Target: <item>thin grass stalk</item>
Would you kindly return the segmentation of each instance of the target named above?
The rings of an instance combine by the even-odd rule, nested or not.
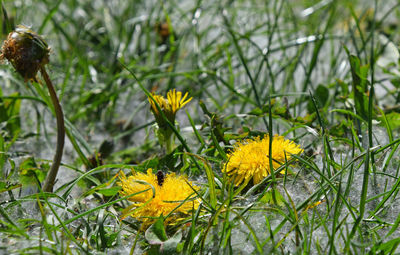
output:
[[[254,93],[257,105],[260,108],[262,108],[262,102],[261,102],[259,94],[256,88],[256,84],[251,74],[244,56],[240,46],[232,28],[228,20],[227,16],[223,13],[224,22],[232,39],[234,45],[237,52],[239,56],[240,61],[242,64],[250,81],[251,86]],[[270,125],[269,124],[266,120],[264,116],[263,115],[262,119],[268,131],[270,129]]]
[[[268,115],[268,122],[269,126],[268,130],[269,138],[269,145],[268,143],[269,149],[269,154],[268,156],[269,160],[270,174],[272,178],[272,186],[271,184],[272,192],[272,198],[274,203],[277,204],[276,195],[275,191],[276,193],[275,187],[276,189],[276,183],[275,170],[273,166],[272,151],[273,150],[272,145],[273,138],[272,121],[272,117],[271,102],[270,97],[268,97],[268,101],[269,105],[268,110],[269,110]]]
[[[374,95],[374,69],[375,59],[374,54],[375,56],[374,49],[374,40],[375,22],[376,16],[377,0],[375,0],[374,3],[374,17],[372,21],[371,43],[370,60],[371,78],[371,82],[369,95],[368,110],[368,130],[369,148],[373,147],[372,130],[372,120]],[[376,170],[374,157],[374,153],[372,151],[371,155],[371,159],[372,167],[374,175],[374,181],[376,185],[376,176],[375,178]]]
[[[332,225],[331,230],[332,231],[331,234],[329,241],[329,253],[327,254],[337,254],[337,250],[336,252],[334,241],[335,243],[336,229],[338,225],[337,221],[338,222],[341,211],[341,207],[340,198],[342,187],[342,180],[343,174],[340,175],[340,176],[337,193],[335,199],[335,203],[334,208]]]
[[[306,92],[310,83],[312,74],[317,64],[317,61],[323,45],[326,39],[327,39],[326,36],[330,27],[332,22],[333,22],[336,12],[336,4],[334,0],[330,5],[332,6],[328,20],[324,29],[322,33],[313,50],[313,52],[312,57],[307,70],[305,79],[302,85],[302,89],[301,92]],[[305,99],[301,96],[297,101],[297,104],[301,102]],[[299,104],[299,110],[300,114],[302,112],[301,108],[301,104]]]

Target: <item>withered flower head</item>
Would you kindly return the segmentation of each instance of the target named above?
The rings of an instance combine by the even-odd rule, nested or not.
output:
[[[37,34],[25,26],[19,25],[16,30],[10,33],[7,38],[2,45],[0,59],[7,59],[11,63],[18,73],[19,73],[23,76],[25,80],[34,79],[41,66],[46,65],[49,61],[49,55],[50,49],[45,41]]]

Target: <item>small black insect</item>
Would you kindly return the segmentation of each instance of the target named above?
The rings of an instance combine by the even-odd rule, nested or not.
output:
[[[157,177],[157,181],[159,186],[162,186],[164,182],[165,175],[164,174],[161,170],[159,170],[156,175]]]

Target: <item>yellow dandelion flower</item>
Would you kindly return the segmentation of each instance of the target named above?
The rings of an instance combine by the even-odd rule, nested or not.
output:
[[[265,136],[262,140],[258,137],[246,140],[242,143],[239,143],[235,145],[233,150],[230,152],[228,162],[224,164],[222,171],[232,178],[236,186],[240,185],[243,182],[249,182],[252,177],[254,185],[260,182],[271,173],[269,158],[269,136]],[[272,142],[272,164],[275,170],[285,162],[285,155],[287,160],[291,159],[291,155],[303,152],[303,150],[300,146],[289,140],[285,140],[283,136],[274,135]]]
[[[165,106],[166,102],[164,97],[159,95],[157,95],[153,93],[152,95],[157,104],[159,105],[162,110]],[[150,105],[151,109],[154,113],[155,115],[159,115],[159,112],[154,101],[150,98],[148,98]]]
[[[128,177],[123,173],[121,172],[120,180],[117,184],[122,187],[120,194],[122,196],[126,196],[143,191],[142,193],[129,197],[128,200],[134,203],[132,205],[122,216],[123,218],[131,216],[143,222],[143,227],[147,227],[155,221],[155,219],[162,215],[166,216],[174,211],[172,215],[166,220],[167,224],[177,220],[180,215],[188,215],[193,209],[197,209],[199,205],[199,199],[195,198],[196,194],[193,189],[198,190],[198,187],[189,182],[185,176],[176,176],[175,173],[159,176],[159,174],[153,174],[152,169],[148,169],[147,174],[138,172],[133,172],[133,175]]]
[[[170,122],[174,123],[175,119],[175,116],[178,110],[185,106],[186,104],[192,100],[192,97],[191,97],[187,99],[188,95],[187,91],[183,97],[182,96],[182,92],[174,90],[170,90],[167,94],[167,99],[166,99],[162,96],[154,94],[152,94],[152,95],[154,99],[148,98],[152,110],[155,116],[157,121],[160,126],[165,126],[165,123],[160,123],[158,122],[162,122],[162,118],[159,113],[154,101],[156,101],[160,108],[164,113]]]
[[[166,118],[171,124],[175,126],[175,119],[177,111],[183,107],[192,100],[192,97],[188,98],[187,99],[188,95],[187,91],[183,97],[181,92],[174,89],[167,92],[167,100],[163,96],[152,94],[153,99],[149,97],[148,99],[150,103],[150,108],[155,117],[158,127],[156,134],[159,140],[160,144],[165,145],[167,154],[171,153],[174,148],[174,138],[173,129],[167,124]],[[165,115],[166,119],[161,115],[156,106],[156,102],[161,110]]]
[[[177,93],[175,89],[174,90],[170,90],[167,94],[168,102],[168,107],[167,109],[170,113],[171,114],[175,115],[177,111],[187,104],[187,103],[191,101],[192,97],[189,98],[185,101],[188,95],[188,92],[186,92],[182,99],[182,92],[178,91]]]

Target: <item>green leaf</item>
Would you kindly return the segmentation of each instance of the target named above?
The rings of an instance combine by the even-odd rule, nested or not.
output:
[[[167,240],[167,235],[164,226],[164,217],[161,215],[154,224],[153,224],[146,230],[145,235],[146,240],[151,244],[161,244],[162,242]]]
[[[41,182],[45,179],[49,166],[48,164],[44,164],[39,167],[36,163],[33,157],[29,157],[20,164],[19,169],[20,182],[24,185],[33,185],[37,183],[36,178]]]
[[[340,123],[333,126],[329,128],[329,134],[338,137],[345,137],[345,136],[349,131],[349,123],[348,125],[347,121],[341,121]]]
[[[400,113],[396,112],[391,112],[387,114],[386,115],[386,119],[392,130],[398,129],[400,126]],[[382,121],[384,121],[383,118],[385,117],[381,116],[383,117],[378,118]]]
[[[12,136],[19,132],[21,126],[19,114],[20,110],[21,103],[21,99],[6,99],[8,100],[4,100],[4,104],[7,111],[7,118],[8,116],[7,123],[7,127]],[[19,94],[18,93],[14,93],[10,95],[13,96],[18,96]]]
[[[145,237],[151,246],[148,252],[149,255],[164,254],[177,254],[177,247],[182,238],[182,233],[178,232],[172,237],[168,239],[164,226],[164,217],[161,215],[154,224],[147,229],[145,233]]]
[[[157,157],[153,157],[155,158],[151,158],[136,166],[135,169],[137,171],[146,172],[148,168],[157,169],[160,164],[160,159]]]
[[[248,112],[249,115],[262,116],[264,113],[264,111],[258,107],[253,108],[250,112]]]
[[[7,182],[2,182],[4,181],[0,182],[0,193],[1,193],[12,190],[18,188],[22,186],[21,184],[11,184]]]
[[[361,65],[361,61],[357,56],[351,55],[347,48],[345,48],[348,55],[351,69],[352,77],[352,96],[354,100],[355,104],[356,113],[361,116],[364,120],[368,120],[368,102],[369,98],[368,93],[368,77],[369,65]]]
[[[397,88],[399,88],[400,86],[400,78],[396,78],[398,77],[394,78],[390,80],[391,84]]]
[[[309,125],[313,124],[312,123],[316,118],[317,117],[316,112],[314,112],[310,114],[306,114],[304,117],[300,117],[300,116],[295,119],[295,121],[303,124]]]
[[[326,86],[322,85],[318,85],[318,86],[315,92],[315,96],[317,100],[318,104],[321,108],[324,106],[327,101],[329,97],[329,90]]]
[[[6,99],[2,98],[2,93],[0,89],[0,122],[4,122],[7,130],[10,134],[10,136],[14,136],[15,134],[19,133],[21,124],[19,115],[21,103],[21,99],[12,98]],[[20,94],[16,93],[14,93],[9,96],[13,97],[16,97]]]
[[[5,172],[4,169],[3,170],[6,160],[7,156],[5,148],[5,142],[2,134],[0,134],[0,177],[4,177],[3,176]]]
[[[343,97],[347,98],[349,95],[349,84],[348,84],[341,80],[337,80],[338,85],[341,87],[342,93],[341,93]]]
[[[379,245],[380,246],[376,247],[374,255],[375,254],[393,254],[393,253],[399,245],[400,243],[400,238],[396,238],[384,243],[379,244]]]
[[[228,133],[224,134],[224,139],[228,141],[233,140],[239,140],[247,138],[249,136],[249,132],[244,132],[240,134],[238,134]]]
[[[172,237],[166,241],[165,241],[163,246],[162,247],[161,252],[164,254],[176,254],[177,252],[177,247],[182,238],[182,233],[179,231]]]
[[[394,233],[398,228],[400,223],[400,214],[399,214],[396,219],[396,220],[393,225],[389,232],[387,233],[386,237],[388,237]]]
[[[328,100],[329,98],[329,90],[326,86],[322,85],[318,85],[318,86],[315,91],[314,94],[317,104],[318,108],[323,108]],[[315,109],[311,100],[308,103],[307,107],[308,111],[309,112],[311,113],[315,111]]]
[[[260,200],[260,202],[267,204],[275,204],[279,206],[283,206],[285,200],[281,193],[278,190],[274,189],[269,189]]]
[[[114,187],[102,189],[97,190],[97,192],[105,196],[113,196],[117,194],[122,188],[118,186],[116,186]]]

